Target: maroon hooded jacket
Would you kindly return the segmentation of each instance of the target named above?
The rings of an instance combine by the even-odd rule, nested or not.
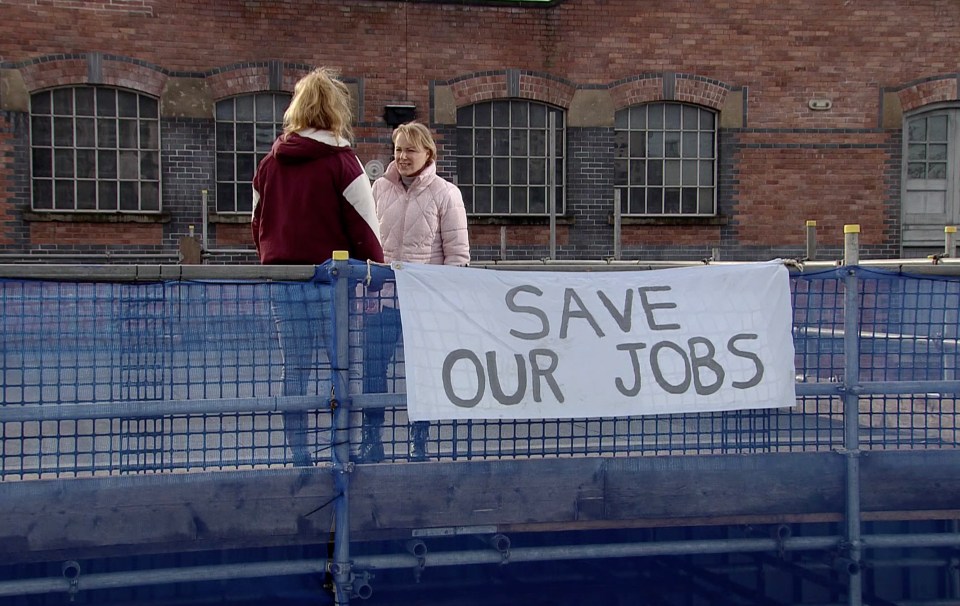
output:
[[[321,264],[331,258],[333,250],[347,250],[350,258],[383,263],[383,252],[379,235],[379,227],[370,183],[359,160],[347,142],[326,131],[310,129],[276,139],[271,151],[260,163],[253,180],[253,201],[252,234],[262,264]]]

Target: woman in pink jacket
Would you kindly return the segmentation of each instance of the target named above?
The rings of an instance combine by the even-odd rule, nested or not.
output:
[[[437,153],[436,146],[429,130],[423,124],[413,122],[397,126],[393,134],[394,157],[385,174],[374,183],[373,190],[386,262],[397,261],[464,266],[470,262],[470,254],[466,215],[461,193],[455,185],[437,175],[436,165]]]
[[[385,260],[463,266],[470,263],[470,252],[466,214],[461,194],[457,186],[439,176],[436,169],[437,149],[429,129],[421,123],[411,122],[397,127],[393,132],[394,158],[383,176],[373,184],[373,193],[376,203]],[[366,328],[365,367],[364,372],[365,391],[369,393],[387,392],[387,367],[395,352],[400,333],[399,311],[392,307],[384,307],[380,313],[369,318]],[[360,461],[371,462],[382,460],[384,453],[382,443],[383,409],[374,409],[363,414],[363,431]],[[412,441],[411,460],[425,460],[429,423],[417,422],[411,427]]]

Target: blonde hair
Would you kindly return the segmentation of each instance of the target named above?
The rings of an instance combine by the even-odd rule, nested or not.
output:
[[[412,146],[428,151],[428,158],[426,164],[436,161],[437,155],[437,148],[430,131],[426,126],[418,122],[410,122],[397,126],[392,135],[392,140],[395,146],[399,136],[403,135]]]
[[[353,113],[349,90],[345,84],[339,80],[336,70],[325,67],[318,67],[296,82],[293,98],[284,115],[284,136],[307,128],[326,130],[348,141],[352,140],[351,124]]]

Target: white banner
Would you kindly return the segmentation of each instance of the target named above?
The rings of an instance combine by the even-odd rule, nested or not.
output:
[[[787,268],[776,262],[637,271],[571,272],[509,271],[416,264],[394,264],[403,331],[408,412],[411,420],[565,418],[620,416],[783,407],[795,405],[795,375],[791,301]]]

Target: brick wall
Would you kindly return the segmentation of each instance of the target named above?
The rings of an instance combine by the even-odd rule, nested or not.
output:
[[[803,255],[805,220],[817,220],[820,244],[829,256],[840,250],[843,224],[860,223],[863,257],[899,255],[903,113],[958,101],[960,5],[952,0],[861,2],[822,0],[639,3],[634,0],[565,0],[546,9],[431,2],[305,0],[229,3],[162,0],[2,2],[0,27],[0,193],[0,253],[125,251],[173,255],[180,237],[201,226],[200,190],[215,191],[213,116],[163,115],[163,218],[153,223],[42,221],[29,212],[29,122],[24,99],[40,88],[91,83],[124,87],[162,98],[173,80],[198,81],[204,108],[227,96],[272,89],[271,68],[281,69],[280,89],[290,91],[297,77],[313,65],[337,66],[358,93],[357,151],[362,160],[390,161],[390,130],[381,117],[386,104],[411,103],[438,134],[441,174],[455,181],[455,127],[436,114],[441,91],[457,106],[515,95],[574,111],[576,96],[588,91],[606,96],[610,107],[580,114],[581,122],[567,127],[566,215],[557,228],[558,251],[565,258],[605,258],[613,255],[612,111],[634,104],[671,98],[721,111],[718,170],[718,216],[715,220],[637,222],[621,227],[624,258],[703,258],[719,250],[725,259]],[[540,258],[548,255],[549,233],[544,222],[474,222],[470,227],[475,259],[499,258],[502,227],[506,229],[509,258]],[[213,248],[249,247],[246,225],[211,222],[207,242]],[[811,111],[810,99],[830,99],[829,111]],[[254,262],[243,254],[217,258]]]
[[[161,132],[162,136],[163,208],[172,217],[165,230],[164,241],[167,246],[174,246],[181,236],[189,235],[189,229],[192,225],[196,234],[200,234],[203,222],[203,191],[207,190],[210,208],[215,208],[213,181],[215,177],[214,125],[210,120],[190,119],[163,120]]]
[[[22,134],[28,131],[27,118],[23,113],[0,112],[0,252],[8,250],[20,250],[30,245],[29,225],[23,221],[23,208],[29,206],[30,196],[29,165],[29,155],[26,138]]]
[[[567,186],[567,210],[575,222],[571,231],[571,245],[577,256],[592,259],[612,257],[614,236],[612,227],[613,189],[613,130],[608,128],[584,128],[568,127],[567,132],[567,175],[577,175],[577,179],[569,179]]]

